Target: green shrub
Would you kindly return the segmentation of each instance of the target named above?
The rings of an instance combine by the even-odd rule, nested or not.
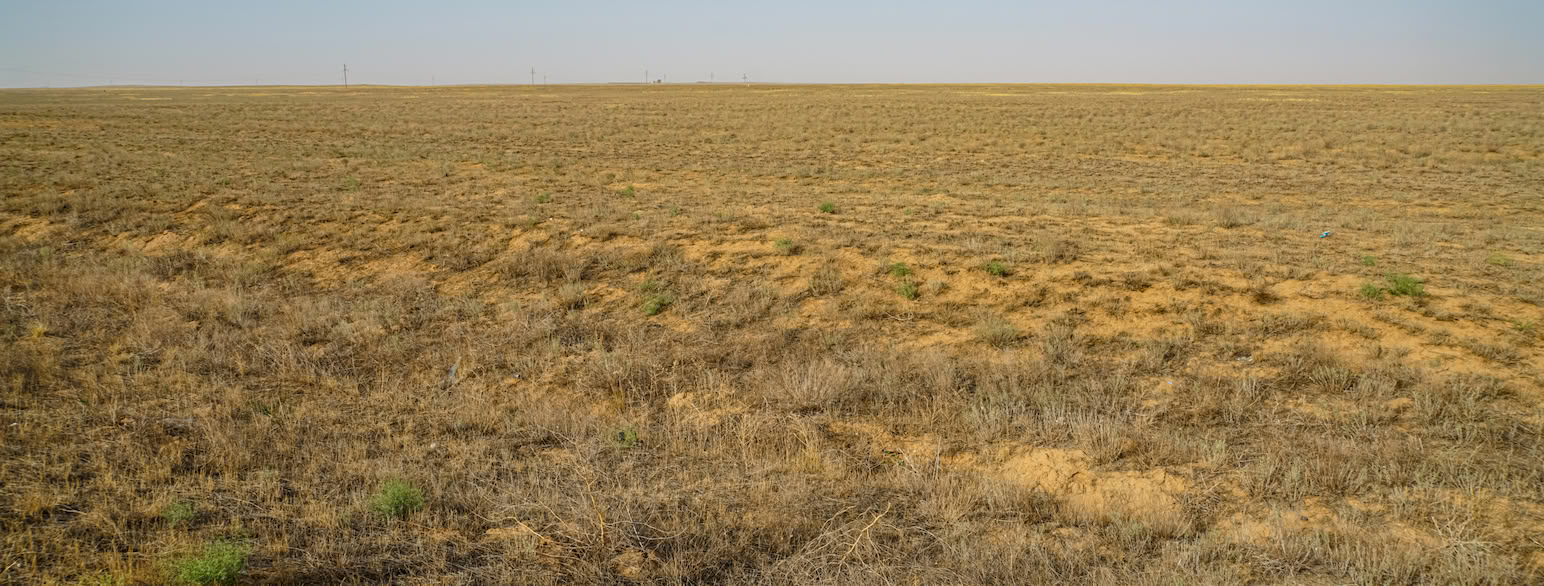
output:
[[[783,238],[784,239],[779,239],[774,242],[774,247],[779,254],[788,255],[793,255],[799,253],[799,247],[791,239]]]
[[[163,520],[168,526],[175,527],[182,525],[189,524],[196,518],[197,512],[196,508],[192,503],[185,501],[176,501],[163,507],[160,514]]]
[[[538,204],[544,204],[549,203],[553,200],[551,192],[546,192],[536,196],[535,201]]]
[[[1513,260],[1503,254],[1495,253],[1488,256],[1486,260],[1487,263],[1495,266],[1508,267],[1513,264]]]
[[[1365,255],[1360,258],[1360,263],[1365,266],[1373,266],[1376,264],[1376,260],[1374,256],[1370,255]]]
[[[911,275],[912,273],[908,266],[903,263],[897,262],[887,266],[886,271],[891,277],[905,277]]]
[[[1423,281],[1413,276],[1402,274],[1390,274],[1387,278],[1389,284],[1388,291],[1391,295],[1401,296],[1420,297],[1425,295],[1424,286]]]
[[[1366,283],[1361,286],[1359,293],[1362,297],[1369,300],[1377,300],[1382,298],[1383,290],[1379,287],[1371,283]]]
[[[1008,272],[1006,265],[998,261],[990,261],[984,265],[983,269],[989,274],[993,276],[1000,277],[1006,276]]]
[[[837,209],[834,203],[829,201],[825,201],[820,203],[818,208],[820,212],[830,214],[834,214],[837,210]]]
[[[424,501],[421,491],[417,488],[406,482],[398,480],[387,480],[374,496],[371,503],[371,508],[382,515],[393,518],[401,518],[422,508]]]
[[[221,541],[207,544],[199,552],[174,560],[170,566],[173,582],[184,584],[209,585],[214,584],[228,585],[236,583],[245,568],[249,551],[247,547],[239,544]]]
[[[920,291],[916,284],[910,281],[906,281],[897,286],[897,293],[907,300],[916,300],[920,295]]]
[[[634,197],[636,192],[634,185],[628,185],[628,186],[617,191],[617,195],[625,197]]]

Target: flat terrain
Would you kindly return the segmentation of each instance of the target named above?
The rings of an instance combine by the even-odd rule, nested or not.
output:
[[[124,584],[220,578],[198,568],[228,563],[244,583],[1206,583],[1544,583],[1544,89],[1536,87],[700,86],[123,89],[0,91],[0,583]]]

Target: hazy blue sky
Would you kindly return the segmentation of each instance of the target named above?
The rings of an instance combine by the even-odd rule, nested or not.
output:
[[[394,84],[529,82],[531,67],[552,82],[642,81],[645,69],[672,82],[740,78],[779,82],[1147,82],[1210,83],[1544,83],[1544,0],[1300,0],[1060,1],[1054,2],[776,0],[751,3],[702,1],[427,2],[264,1],[0,0],[0,86],[85,85],[115,83],[337,83],[342,63],[350,65],[350,82]]]

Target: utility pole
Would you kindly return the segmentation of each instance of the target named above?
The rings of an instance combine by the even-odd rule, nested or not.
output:
[[[710,83],[713,83],[714,81],[714,75],[711,71],[710,73]]]
[[[530,77],[531,85],[535,85],[534,79],[535,73],[534,66],[533,66],[530,71]]]
[[[651,79],[649,73],[649,71],[646,67],[645,71],[645,75],[644,80],[645,84],[646,84],[650,83]]]
[[[547,82],[548,77],[545,73],[543,76],[543,85],[545,85],[549,82]]]
[[[346,89],[348,86],[348,82],[347,78],[348,68],[345,62],[342,67],[343,85]]]

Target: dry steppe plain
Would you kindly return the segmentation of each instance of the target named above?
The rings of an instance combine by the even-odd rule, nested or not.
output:
[[[1544,350],[1544,90],[1538,87],[868,86],[682,85],[662,86],[116,88],[0,91],[0,583],[123,584],[232,579],[245,583],[701,583],[1516,584],[1544,582]]]

